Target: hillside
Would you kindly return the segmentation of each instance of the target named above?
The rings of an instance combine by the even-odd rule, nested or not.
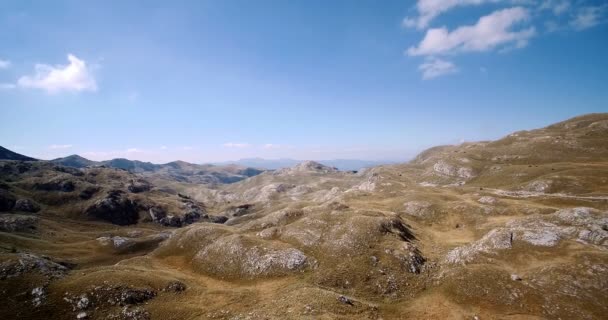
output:
[[[0,160],[9,160],[30,161],[37,161],[37,159],[25,156],[12,151],[0,146]]]
[[[589,114],[535,130],[516,132],[498,140],[437,147],[424,151],[409,163],[384,165],[352,173],[310,160],[276,171],[260,171],[239,166],[197,165],[179,161],[157,166],[152,170],[126,170],[102,166],[72,168],[48,162],[0,161],[0,282],[0,296],[11,303],[0,309],[0,318],[119,319],[604,319],[608,311],[606,296],[608,280],[608,114]],[[231,183],[200,183],[206,175]],[[235,175],[246,178],[231,182]]]

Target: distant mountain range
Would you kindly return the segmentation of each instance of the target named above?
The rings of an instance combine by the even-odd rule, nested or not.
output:
[[[220,165],[233,164],[248,167],[253,167],[262,169],[273,170],[284,168],[292,167],[304,161],[301,160],[289,159],[274,159],[252,158],[248,158],[235,161],[220,162],[215,164]],[[377,161],[367,160],[345,159],[335,159],[333,160],[317,160],[315,161],[327,166],[337,168],[342,171],[359,170],[363,168],[372,167],[381,165],[397,163],[396,161]]]
[[[151,178],[157,178],[176,181],[202,184],[233,183],[259,174],[267,170],[274,170],[293,167],[303,162],[301,160],[289,159],[272,159],[252,158],[209,164],[195,164],[182,161],[176,161],[163,164],[156,164],[149,162],[119,158],[102,161],[93,161],[77,155],[70,156],[49,160],[49,162],[69,167],[80,168],[99,166],[121,169],[134,173],[138,173]],[[376,161],[345,159],[316,161],[328,167],[334,167],[343,171],[354,171],[385,164],[390,164],[390,161]],[[38,161],[38,160],[12,151],[0,146],[0,160]]]
[[[260,174],[266,170],[250,167],[246,167],[233,164],[222,165],[202,164],[194,164],[182,161],[176,161],[163,164],[156,164],[142,161],[119,158],[103,161],[95,161],[87,159],[78,155],[71,155],[66,157],[49,160],[48,162],[64,166],[76,168],[95,167],[101,166],[105,167],[125,170],[133,173],[137,173],[147,178],[155,179],[159,179],[200,184],[212,184],[233,183]],[[44,161],[25,156],[14,152],[0,146],[0,160],[37,161]]]

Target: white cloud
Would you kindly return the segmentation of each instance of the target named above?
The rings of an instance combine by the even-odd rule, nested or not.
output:
[[[582,30],[593,27],[601,23],[606,22],[605,14],[608,8],[608,5],[603,5],[599,6],[592,6],[580,8],[573,19],[570,21],[570,25],[577,30]]]
[[[276,144],[271,144],[269,143],[262,146],[264,147],[262,148],[267,149],[278,149],[282,148],[282,145]]]
[[[0,83],[0,90],[8,90],[13,89],[17,86],[15,84],[9,83]]]
[[[425,80],[429,80],[438,77],[458,72],[458,68],[451,62],[436,58],[432,57],[428,57],[426,61],[419,66],[419,69],[422,73],[422,78]]]
[[[161,150],[165,150],[169,148],[166,146],[161,146],[160,148]]]
[[[54,144],[47,147],[50,149],[67,149],[72,147],[72,145],[71,144],[67,144],[61,145]]]
[[[510,29],[516,24],[525,21],[529,19],[529,14],[527,10],[521,7],[514,7],[493,12],[492,14],[481,17],[475,25],[459,27],[451,32],[446,27],[430,29],[428,29],[424,38],[417,47],[410,47],[406,53],[412,56],[447,54],[469,51],[485,51],[493,49],[500,46],[512,43],[519,48],[525,46],[530,38],[535,35],[535,31],[534,27],[513,31]]]
[[[0,59],[0,69],[5,69],[10,67],[11,66],[11,62],[8,60],[6,60]]]
[[[139,153],[143,152],[143,150],[136,148],[129,148],[125,151],[128,153]]]
[[[570,7],[570,2],[566,0],[545,0],[540,4],[539,9],[544,10],[548,10],[552,11],[555,15],[560,15],[566,12],[567,12]]]
[[[246,148],[251,146],[250,144],[246,143],[241,143],[227,142],[229,143],[224,143],[223,146],[229,148]]]
[[[35,67],[35,74],[31,76],[23,76],[18,79],[18,86],[25,88],[32,88],[45,90],[49,93],[55,93],[63,91],[97,91],[97,84],[85,61],[78,58],[72,54],[68,54],[69,65],[58,65],[54,66],[43,64],[37,64]]]
[[[403,25],[407,27],[414,27],[418,29],[423,29],[427,27],[432,20],[441,14],[446,12],[458,6],[479,5],[492,2],[492,3],[502,1],[500,0],[418,0],[416,6],[419,16],[412,18],[407,16],[403,21]]]

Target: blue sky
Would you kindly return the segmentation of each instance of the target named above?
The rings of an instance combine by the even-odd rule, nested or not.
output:
[[[220,161],[249,157],[313,159],[347,158],[405,160],[429,146],[467,141],[495,139],[517,130],[536,128],[583,113],[608,112],[608,5],[603,1],[563,0],[275,1],[225,1],[2,1],[0,5],[0,144],[18,152],[46,159],[77,153],[96,160],[118,157],[163,162],[179,159],[197,162]]]

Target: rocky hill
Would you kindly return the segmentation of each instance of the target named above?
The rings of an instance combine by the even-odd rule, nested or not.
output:
[[[345,172],[314,162],[303,162],[290,168],[260,173],[236,166],[222,168],[175,162],[153,171],[136,172],[102,166],[74,168],[46,162],[0,161],[0,284],[0,297],[11,302],[0,308],[0,319],[42,319],[437,319],[604,319],[607,313],[606,294],[608,279],[608,113],[581,116],[541,129],[517,132],[499,140],[431,148],[409,163],[381,166],[358,172]],[[200,184],[176,177],[199,173],[252,176],[230,184]]]

